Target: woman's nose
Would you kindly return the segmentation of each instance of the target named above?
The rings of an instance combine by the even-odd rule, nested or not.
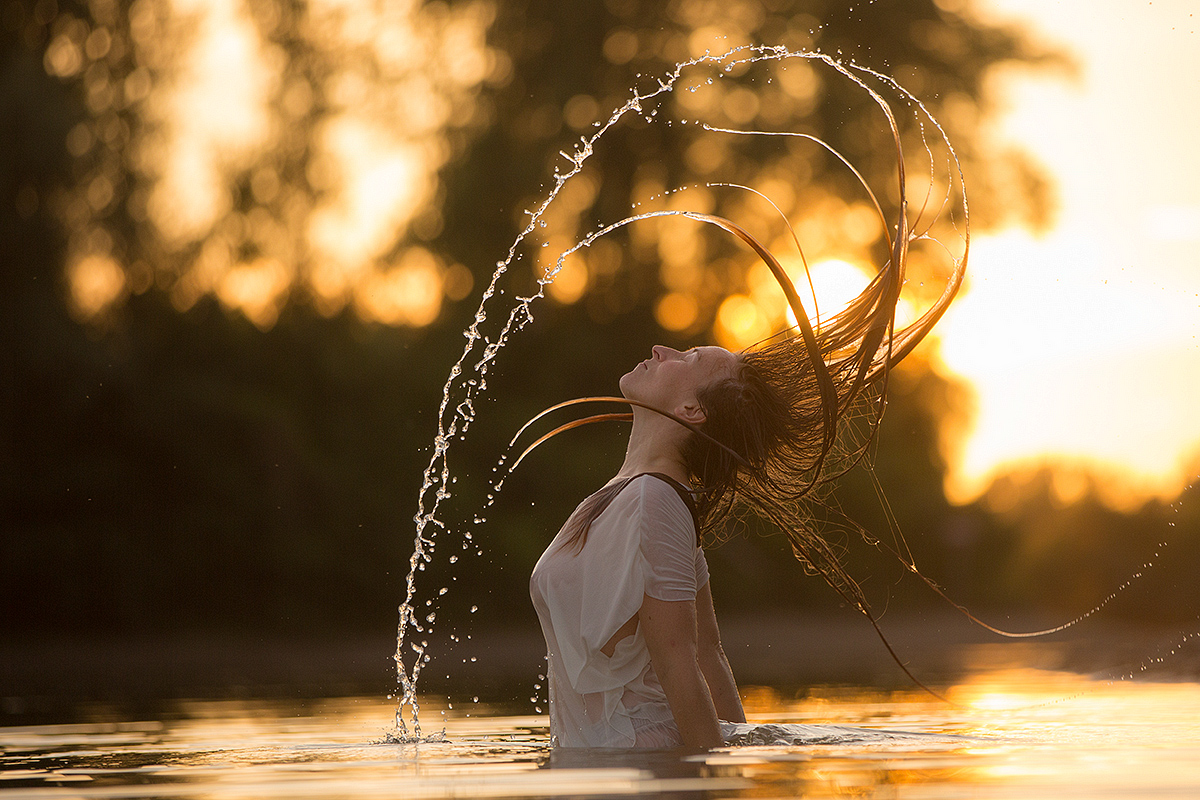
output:
[[[656,345],[651,348],[655,359],[662,360],[668,358],[672,355],[678,352],[669,347],[661,345]]]

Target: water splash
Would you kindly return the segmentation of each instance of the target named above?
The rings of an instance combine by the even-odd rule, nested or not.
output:
[[[511,244],[504,259],[498,262],[469,327],[464,332],[465,344],[443,387],[432,451],[422,479],[414,520],[416,531],[399,617],[395,655],[399,700],[395,715],[394,741],[422,741],[417,686],[422,668],[431,660],[427,652],[434,616],[419,617],[416,604],[417,576],[433,558],[437,531],[446,531],[446,523],[437,516],[442,502],[451,497],[450,448],[454,440],[464,438],[475,418],[475,401],[487,388],[487,376],[498,355],[511,336],[533,321],[532,304],[545,296],[545,287],[553,282],[567,258],[611,232],[637,221],[671,215],[693,216],[688,211],[655,211],[638,214],[597,229],[557,257],[553,266],[538,278],[536,293],[515,297],[499,331],[490,336],[482,332],[492,304],[503,292],[499,283],[521,257],[521,245],[540,227],[543,216],[568,181],[580,173],[603,135],[627,116],[639,115],[648,123],[665,121],[656,103],[677,88],[685,74],[694,69],[711,68],[717,80],[732,74],[737,66],[796,58],[822,64],[861,87],[882,110],[894,130],[896,123],[890,104],[866,80],[878,81],[898,96],[914,113],[929,160],[931,187],[935,162],[924,135],[926,121],[935,128],[948,153],[949,178],[945,185],[946,196],[922,230],[918,224],[927,210],[923,207],[913,226],[914,238],[929,238],[928,230],[947,206],[956,181],[961,191],[962,177],[957,158],[943,130],[921,102],[891,78],[857,64],[812,51],[790,51],[783,46],[746,45],[716,56],[710,53],[678,64],[645,91],[637,90],[589,136],[582,136],[572,151],[559,151],[567,165],[554,169],[552,186],[539,206],[525,213],[529,220]],[[765,136],[799,136],[792,132],[733,130],[711,126],[698,120],[679,119],[680,124],[697,126],[711,132]],[[501,457],[484,509],[491,507],[503,486],[505,457]],[[967,209],[964,195],[962,223],[965,231]],[[411,712],[411,733],[405,718],[405,708]],[[486,519],[478,513],[472,523],[480,524]],[[950,220],[957,232],[958,220]]]

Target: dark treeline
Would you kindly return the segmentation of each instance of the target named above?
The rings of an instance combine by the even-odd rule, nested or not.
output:
[[[436,323],[418,330],[363,322],[350,310],[324,317],[297,288],[275,324],[263,331],[209,296],[180,313],[161,282],[151,282],[99,323],[79,323],[69,311],[63,273],[69,233],[45,199],[70,188],[74,169],[63,138],[87,114],[79,86],[47,76],[42,64],[56,5],[43,1],[18,13],[6,3],[0,70],[0,248],[3,276],[2,307],[0,628],[24,636],[189,630],[338,632],[394,626],[411,547],[417,492],[434,433],[440,392],[476,299],[446,306]],[[970,393],[916,358],[896,374],[874,464],[894,526],[867,471],[855,473],[829,501],[829,518],[813,521],[846,540],[851,569],[877,601],[940,602],[892,557],[839,527],[849,518],[888,544],[899,530],[923,572],[971,607],[1074,616],[1099,602],[1169,541],[1156,565],[1110,613],[1140,617],[1192,619],[1200,605],[1197,506],[1150,503],[1132,514],[1111,511],[1090,491],[1074,504],[1059,503],[1049,472],[1006,483],[1008,501],[951,507],[942,491],[952,429],[970,420]],[[530,457],[480,525],[474,525],[496,460],[519,425],[543,407],[568,397],[613,392],[617,378],[655,342],[694,343],[704,332],[665,333],[654,323],[655,280],[628,263],[622,277],[571,306],[538,305],[537,320],[502,353],[470,436],[452,446],[453,491],[435,561],[420,577],[423,598],[448,585],[442,619],[478,605],[478,619],[533,624],[526,579],[537,557],[574,503],[610,475],[623,455],[620,425],[573,432]],[[558,112],[580,91],[594,92],[602,109],[623,97],[634,73],[660,69],[668,59],[638,52],[617,66],[604,55],[608,31],[631,30],[648,54],[661,38],[699,24],[683,12],[699,3],[503,3],[491,43],[511,55],[515,78],[484,93],[493,119],[444,170],[444,228],[433,244],[475,272],[476,294],[571,133]],[[871,15],[830,15],[816,43],[831,50],[841,47],[882,68],[904,65],[930,98],[969,97],[984,114],[983,75],[995,62],[1043,58],[1015,32],[988,28],[926,2],[875,3]],[[723,610],[796,610],[835,607],[833,594],[797,566],[780,538],[750,531],[712,550],[714,589]],[[1045,185],[1019,158],[978,153],[969,114],[955,118],[951,133],[983,187],[980,220],[1004,222],[995,174],[1022,176],[1025,221],[1045,220]],[[637,160],[656,159],[680,182],[690,178],[670,139],[617,138],[626,172],[612,183],[630,182]],[[825,4],[777,1],[746,33],[769,42],[790,19],[821,20]],[[816,107],[804,111],[854,155],[853,129]],[[117,211],[114,226],[137,229]]]
[[[415,499],[444,374],[415,368],[439,339],[361,323],[350,316],[321,321],[302,311],[289,313],[267,334],[208,302],[182,316],[153,293],[133,299],[122,315],[137,337],[113,330],[98,340],[68,319],[44,320],[42,347],[20,350],[12,411],[21,424],[11,429],[3,550],[5,626],[13,631],[128,632],[188,629],[375,630],[393,623],[411,548]],[[919,366],[898,372],[873,471],[922,572],[974,609],[1034,610],[1067,617],[1088,610],[1151,559],[1157,563],[1111,613],[1158,619],[1195,617],[1196,504],[1148,504],[1132,515],[1109,510],[1091,493],[1071,505],[1059,503],[1048,471],[1007,489],[1018,498],[1000,512],[986,502],[951,508],[940,491],[945,465],[937,431],[947,398],[965,392]],[[508,621],[526,615],[526,579],[535,559],[573,504],[614,470],[621,456],[621,426],[571,434],[538,452],[510,480],[485,525],[470,526],[498,452],[526,415],[504,408],[519,386],[533,400],[562,392],[561,378],[544,365],[568,363],[602,330],[576,319],[573,339],[547,324],[516,347],[543,355],[525,360],[511,353],[472,435],[454,446],[452,462],[459,477],[437,559],[419,579],[426,597],[448,584],[447,617],[477,603],[481,618]],[[834,607],[832,592],[798,568],[781,538],[745,534],[711,550],[715,586],[722,609],[803,610]],[[892,557],[831,529],[846,540],[853,569],[879,601],[939,602]],[[866,471],[859,471],[831,499],[848,517],[891,544],[890,528]],[[484,555],[463,548],[462,530],[470,530]],[[601,373],[585,391],[604,391],[609,378]]]

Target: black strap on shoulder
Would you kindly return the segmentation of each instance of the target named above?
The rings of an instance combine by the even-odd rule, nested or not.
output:
[[[697,546],[701,545],[700,530],[700,522],[695,499],[691,491],[681,483],[672,477],[662,473],[650,472],[638,474],[635,478],[645,474],[659,479],[665,482],[675,490],[690,511],[693,520],[696,537]]]

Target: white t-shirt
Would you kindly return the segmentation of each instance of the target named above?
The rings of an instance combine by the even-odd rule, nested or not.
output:
[[[630,480],[591,525],[583,548],[565,544],[565,533],[561,530],[534,567],[530,583],[531,596],[547,643],[551,734],[556,745],[571,747],[666,747],[680,744],[680,737],[640,628],[617,642],[611,658],[601,651],[619,629],[638,613],[645,595],[664,601],[694,601],[697,591],[708,582],[708,569],[702,549],[698,546],[694,520],[689,509],[674,487],[658,477],[643,475]]]

